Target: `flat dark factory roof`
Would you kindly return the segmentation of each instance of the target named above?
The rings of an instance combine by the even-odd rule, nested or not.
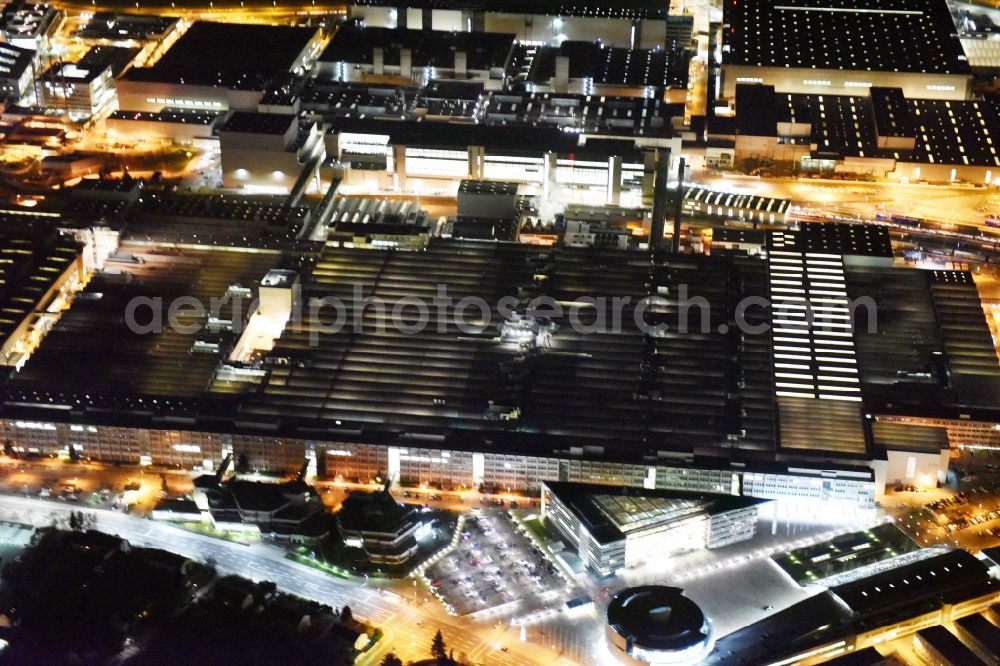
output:
[[[437,9],[559,16],[581,16],[586,17],[632,19],[639,18],[667,18],[670,8],[657,0],[618,0],[613,4],[596,0],[415,0],[410,0],[406,6],[416,9]],[[358,6],[379,6],[398,7],[398,0],[358,0],[350,4]]]
[[[127,111],[118,110],[112,113],[109,118],[115,120],[173,123],[200,125],[212,125],[218,118],[219,114],[213,113],[192,111],[181,109],[168,109],[157,112]]]
[[[197,22],[181,37],[153,67],[131,69],[125,76],[126,80],[227,87],[237,89],[262,90],[272,78],[289,70],[310,41],[317,33],[316,29],[299,27]]]
[[[875,122],[876,131],[880,137],[915,137],[915,128],[910,113],[910,108],[901,88],[874,87],[869,90]]]
[[[336,117],[329,120],[331,131],[388,135],[392,144],[402,144],[414,146],[451,146],[465,148],[472,145],[490,148],[537,153],[552,151],[563,154],[635,157],[640,154],[632,140],[590,139],[581,144],[579,135],[561,131],[558,127],[518,125],[516,133],[505,126],[429,121],[395,120],[370,118]]]
[[[899,89],[871,89],[871,94],[858,96],[776,93],[771,85],[737,85],[736,90],[736,129],[740,135],[777,137],[777,122],[792,122],[812,125],[808,142],[816,145],[813,156],[885,158],[914,163],[1000,166],[1000,149],[992,138],[1000,134],[1000,107],[986,100],[966,100],[910,99],[903,97]],[[914,137],[916,146],[911,150],[878,147],[878,137]]]
[[[453,68],[455,51],[466,52],[468,69],[481,70],[504,67],[515,38],[514,34],[500,33],[478,33],[405,29],[400,28],[362,27],[347,25],[338,30],[319,58],[320,62],[339,62],[363,64],[373,64],[373,48],[382,48],[385,66],[399,66],[401,49],[411,49],[411,63],[414,68],[425,67]]]
[[[219,132],[284,135],[291,125],[298,122],[297,117],[291,115],[239,111],[233,113],[219,128]]]
[[[678,47],[663,49],[636,49],[613,47],[592,42],[578,41],[565,41],[558,47],[544,47],[537,50],[528,78],[534,82],[546,82],[555,75],[556,57],[563,56],[569,58],[569,76],[574,79],[591,78],[595,84],[684,88],[688,82],[688,64],[690,52]]]
[[[945,0],[724,0],[723,64],[845,70],[955,74],[968,74],[970,70]]]

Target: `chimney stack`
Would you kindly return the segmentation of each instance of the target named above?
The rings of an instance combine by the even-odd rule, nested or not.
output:
[[[411,49],[407,48],[400,49],[400,75],[403,77],[412,77],[412,54]]]
[[[680,252],[681,219],[684,192],[685,158],[679,158],[678,183],[677,192],[675,202],[673,231],[672,246],[672,251],[675,255]]]
[[[658,152],[654,178],[653,209],[649,242],[650,254],[655,254],[662,244],[665,227],[665,220],[667,213],[667,187],[670,153],[668,149],[662,149]]]
[[[569,83],[570,67],[569,56],[557,55],[555,61],[555,73],[552,81],[553,85],[553,89],[557,92],[567,92]]]

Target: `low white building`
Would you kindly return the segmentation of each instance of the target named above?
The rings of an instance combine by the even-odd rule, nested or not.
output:
[[[218,137],[213,134],[213,129],[220,118],[220,114],[209,112],[188,111],[179,109],[166,109],[159,112],[125,111],[117,111],[109,115],[105,120],[105,130],[109,140],[118,143],[171,142],[180,145],[189,145],[200,148],[218,147],[219,142]]]

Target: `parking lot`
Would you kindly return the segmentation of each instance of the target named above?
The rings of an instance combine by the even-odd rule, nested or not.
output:
[[[515,523],[507,511],[484,510],[478,513],[473,512],[466,521],[456,548],[426,571],[426,578],[448,606],[458,615],[466,615],[522,600],[546,601],[559,595],[568,585],[560,572],[531,540],[523,529]]]
[[[946,544],[966,548],[974,552],[983,548],[995,546],[1000,542],[1000,491],[994,487],[974,486],[956,494],[948,494],[929,501],[920,502],[923,496],[917,495],[914,501],[899,503],[894,507],[897,525],[909,534],[920,545]]]

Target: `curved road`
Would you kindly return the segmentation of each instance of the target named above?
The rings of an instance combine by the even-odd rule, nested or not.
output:
[[[483,637],[496,634],[488,628],[446,615],[433,601],[419,606],[394,592],[335,577],[286,559],[282,548],[265,544],[243,545],[184,530],[175,526],[109,510],[85,509],[72,504],[18,496],[0,495],[0,519],[38,526],[50,525],[56,519],[67,519],[71,511],[82,511],[96,516],[98,530],[121,537],[136,546],[163,549],[200,562],[212,561],[219,573],[239,575],[256,581],[268,580],[275,583],[279,590],[323,603],[335,608],[349,605],[355,615],[381,628],[386,636],[375,649],[359,660],[359,664],[377,664],[389,649],[405,660],[427,659],[433,634],[441,628],[449,648],[472,663],[493,666],[570,663],[539,645],[518,642],[513,632],[505,632],[503,643],[509,652],[500,651],[498,642]]]

